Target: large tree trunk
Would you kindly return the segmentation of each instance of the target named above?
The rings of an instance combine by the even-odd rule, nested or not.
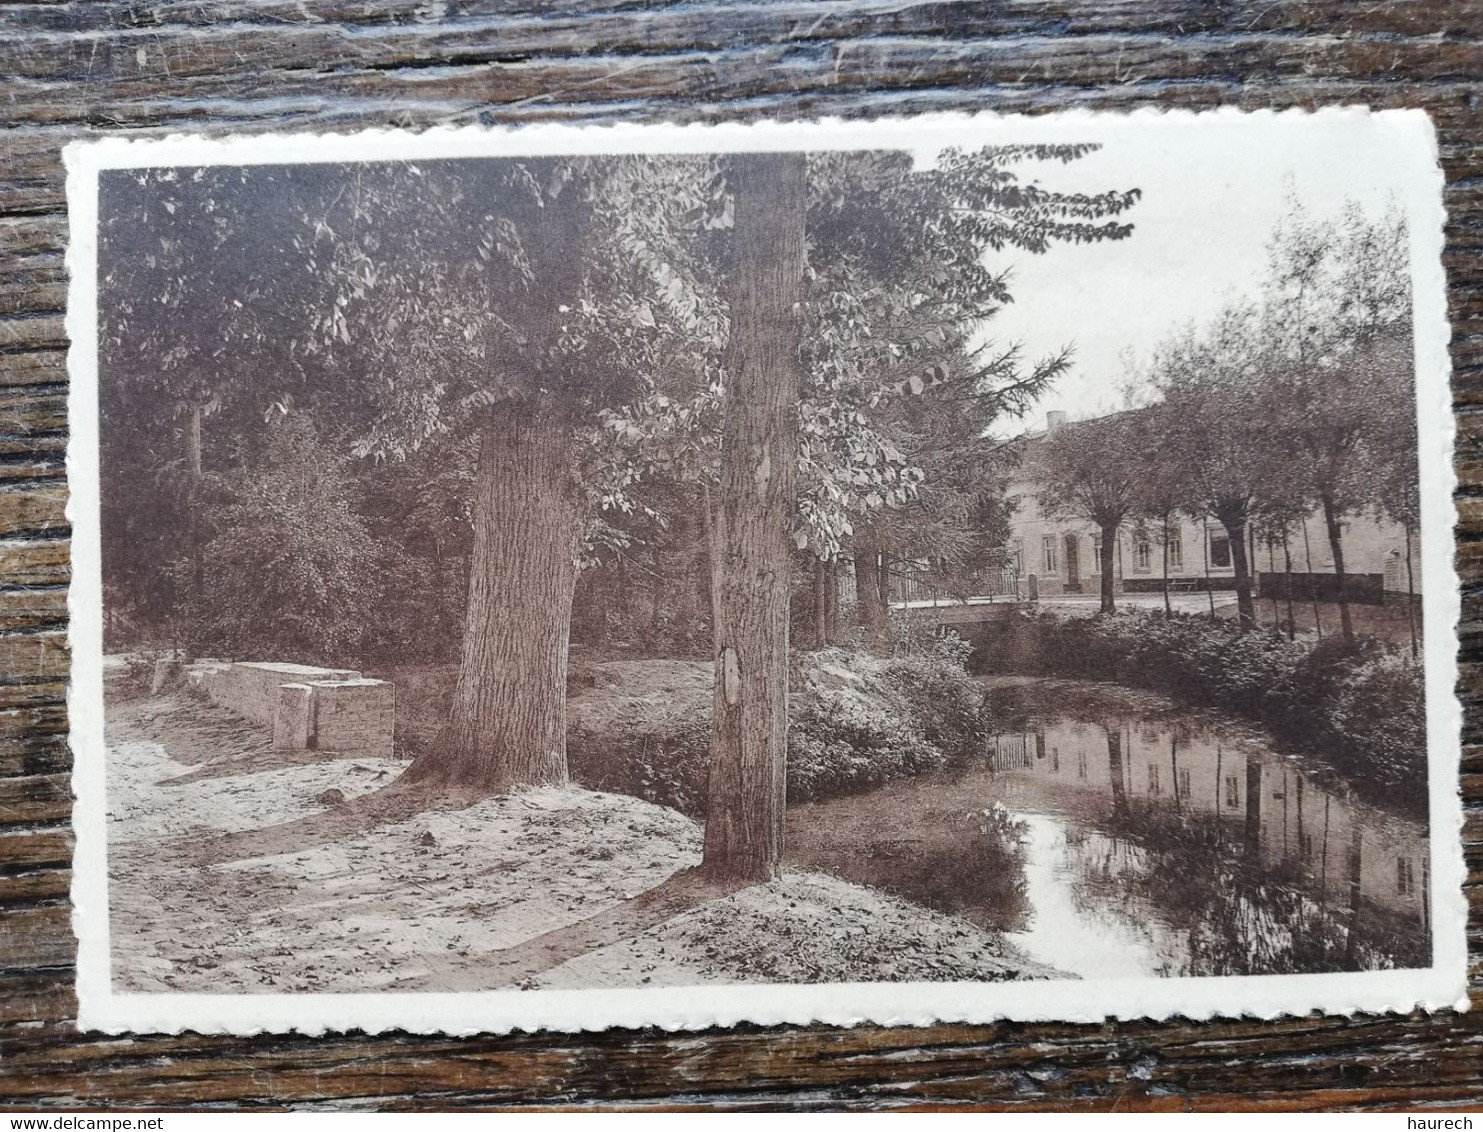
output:
[[[1104,614],[1115,613],[1115,588],[1114,567],[1115,541],[1117,537],[1118,523],[1109,525],[1100,525],[1101,536],[1099,568],[1101,572],[1100,585],[1100,612]]]
[[[1239,624],[1244,628],[1254,627],[1257,622],[1246,536],[1246,511],[1244,507],[1225,509],[1216,515],[1227,532],[1237,595]]]
[[[883,596],[884,591],[883,572],[880,560],[880,543],[874,529],[867,526],[857,528],[854,553],[858,620],[865,631],[868,645],[874,652],[885,652],[888,640],[888,605]]]
[[[459,673],[450,718],[438,741],[414,762],[408,777],[484,792],[566,781],[566,685],[568,642],[581,522],[581,499],[572,458],[570,432],[547,406],[514,402],[492,410],[483,427],[476,476],[473,514],[474,542]]]
[[[1330,494],[1325,493],[1322,498],[1322,506],[1327,535],[1333,557],[1342,636],[1345,643],[1353,643],[1354,637],[1351,616],[1346,589],[1346,577],[1342,541],[1342,524],[1335,502]]]
[[[806,195],[804,154],[751,154],[731,160],[727,171],[735,202],[734,254],[730,292],[730,334],[725,361],[718,545],[720,573],[717,583],[717,645],[704,866],[713,875],[760,882],[776,877],[781,869],[786,780],[788,633],[799,383],[798,334],[794,310],[802,295]]]

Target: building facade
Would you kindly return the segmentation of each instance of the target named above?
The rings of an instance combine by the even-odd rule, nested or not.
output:
[[[1234,589],[1234,560],[1228,532],[1217,520],[1179,515],[1170,522],[1167,541],[1162,523],[1131,520],[1119,527],[1113,552],[1114,591],[1121,593],[1162,591],[1166,578],[1172,592]],[[1101,531],[1088,521],[1046,509],[1042,502],[1043,485],[1026,473],[1011,484],[1012,517],[1009,557],[1024,597],[1099,593],[1101,584]],[[1346,595],[1351,601],[1380,603],[1389,595],[1396,600],[1422,592],[1419,539],[1408,542],[1403,526],[1364,513],[1344,516],[1343,543]],[[1248,530],[1248,556],[1259,596],[1285,596],[1289,585],[1298,599],[1333,600],[1337,595],[1336,572],[1322,514],[1315,512],[1291,531],[1286,543],[1267,541],[1258,531]],[[1064,423],[1064,414],[1050,413],[1046,432]],[[1021,468],[1034,467],[1028,452]],[[1044,431],[1027,441],[1032,446],[1045,435]]]

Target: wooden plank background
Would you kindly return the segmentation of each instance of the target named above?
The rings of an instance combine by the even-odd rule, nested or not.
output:
[[[656,1031],[447,1040],[405,1036],[105,1038],[76,1032],[69,905],[70,761],[65,740],[65,593],[69,564],[65,507],[64,142],[110,132],[316,131],[527,121],[700,120],[975,109],[1039,112],[1070,107],[1426,107],[1438,124],[1448,187],[1447,262],[1460,478],[1458,558],[1464,581],[1463,646],[1473,991],[1483,990],[1483,713],[1483,129],[1479,115],[1483,5],[1469,0],[981,0],[790,0],[750,3],[579,0],[545,9],[533,0],[200,0],[0,3],[0,1106],[441,1107],[564,1105],[812,1107],[1011,1106],[1045,1108],[1381,1108],[1483,1104],[1483,1013],[1174,1024],[944,1026],[930,1029],[751,1028],[672,1036]]]

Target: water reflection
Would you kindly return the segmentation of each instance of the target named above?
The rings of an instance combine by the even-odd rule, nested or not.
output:
[[[1430,965],[1427,832],[1424,819],[1365,802],[1309,758],[1276,752],[1268,741],[1233,721],[1176,711],[1166,703],[1123,699],[1103,689],[1056,682],[997,689],[994,709],[1016,728],[993,737],[977,765],[789,812],[794,859],[902,893],[926,905],[1005,930],[1032,957],[1081,976],[1214,975],[1333,971]],[[995,853],[967,815],[981,813],[998,801],[1021,819],[1018,853]]]

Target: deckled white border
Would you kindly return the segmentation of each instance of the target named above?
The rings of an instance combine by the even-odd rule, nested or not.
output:
[[[231,138],[111,139],[65,147],[70,224],[68,313],[71,435],[68,452],[73,576],[69,599],[72,676],[68,699],[75,767],[73,920],[79,943],[77,987],[81,1028],[111,1032],[192,1030],[244,1034],[262,1031],[389,1030],[454,1034],[542,1029],[572,1031],[651,1025],[673,1030],[739,1023],[926,1024],[938,1021],[1051,1020],[1235,1016],[1466,1009],[1466,913],[1458,783],[1461,711],[1454,694],[1459,589],[1453,562],[1454,483],[1443,247],[1442,179],[1432,123],[1422,111],[1390,111],[1369,115],[1396,162],[1415,172],[1402,204],[1411,228],[1421,455],[1423,603],[1429,744],[1434,966],[1426,970],[1304,975],[990,983],[890,983],[380,994],[120,994],[109,986],[98,449],[96,302],[97,177],[99,170],[147,166],[409,160],[477,156],[905,148],[1078,140],[1136,129],[1153,115],[1195,130],[1235,117],[1335,119],[1371,113],[1361,108],[1246,113],[1229,108],[1210,112],[1140,110],[1125,115],[1077,111],[1039,117],[949,114],[865,121],[696,125],[560,125]]]

